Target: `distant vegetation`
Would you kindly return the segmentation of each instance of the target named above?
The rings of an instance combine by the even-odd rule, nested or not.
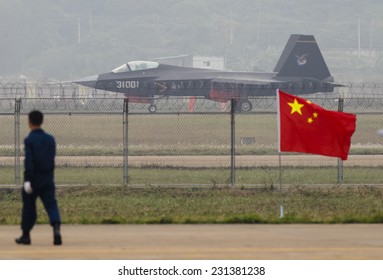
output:
[[[381,189],[362,187],[357,188],[341,187],[315,189],[294,187],[284,192],[284,203],[285,215],[281,220],[279,210],[281,199],[278,189],[216,188],[155,188],[131,189],[102,187],[98,188],[89,187],[83,188],[64,188],[58,189],[58,199],[63,223],[76,224],[111,224],[188,223],[379,223],[383,222],[382,193]],[[20,224],[20,190],[4,190],[0,191],[0,224]],[[48,223],[48,218],[44,212],[40,201],[38,201],[39,216],[38,223]]]
[[[0,0],[0,76],[4,77],[25,75],[31,79],[40,81],[57,79],[65,80],[107,71],[129,60],[147,60],[157,57],[182,54],[224,56],[229,70],[263,71],[272,71],[290,33],[314,34],[332,72],[336,79],[342,81],[381,80],[383,67],[383,37],[379,35],[383,28],[383,4],[380,0],[360,1],[332,1],[328,0],[320,1],[240,0],[236,1],[222,0],[145,0],[141,1],[129,0],[57,0],[53,1],[41,0]]]

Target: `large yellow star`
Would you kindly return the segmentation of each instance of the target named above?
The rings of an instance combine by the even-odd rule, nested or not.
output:
[[[302,114],[301,109],[304,105],[305,104],[301,104],[295,99],[294,98],[294,103],[292,103],[288,102],[288,105],[292,108],[291,113],[292,114],[296,112],[300,114],[301,116]]]

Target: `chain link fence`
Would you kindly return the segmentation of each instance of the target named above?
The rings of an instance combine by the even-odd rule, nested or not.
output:
[[[84,185],[116,185],[139,186],[185,185],[205,186],[257,186],[272,187],[279,185],[279,159],[277,149],[277,122],[275,97],[260,97],[251,99],[253,110],[244,114],[233,111],[231,102],[223,103],[196,98],[191,108],[190,98],[171,97],[155,99],[156,113],[149,113],[147,104],[130,103],[112,93],[97,92],[72,85],[38,85],[0,85],[0,146],[0,186],[17,187],[22,183],[23,163],[23,140],[29,132],[26,115],[33,109],[41,110],[45,115],[44,129],[55,136],[58,145],[56,163],[56,184],[69,186]],[[303,96],[326,109],[357,113],[357,128],[353,137],[349,160],[342,162],[335,158],[312,155],[288,153],[281,155],[282,179],[284,184],[301,185],[334,185],[338,184],[363,185],[379,185],[383,183],[381,173],[383,154],[383,137],[377,136],[377,130],[383,127],[383,85],[373,84],[350,84],[333,94]]]

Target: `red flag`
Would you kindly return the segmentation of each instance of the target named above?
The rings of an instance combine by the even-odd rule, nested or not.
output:
[[[308,153],[336,157],[346,160],[349,152],[351,142],[351,138],[356,128],[356,115],[347,113],[327,110],[307,100],[278,90],[277,92],[278,108],[278,123],[279,151]]]

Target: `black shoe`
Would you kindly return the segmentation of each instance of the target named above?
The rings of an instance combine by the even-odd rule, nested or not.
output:
[[[62,242],[61,235],[58,231],[58,233],[55,233],[54,236],[54,245],[62,245]]]
[[[31,241],[30,237],[21,236],[21,237],[15,239],[15,242],[18,244],[27,245],[31,245]]]
[[[54,242],[52,243],[55,245],[62,245],[62,240],[60,232],[60,224],[54,224],[53,227]]]

